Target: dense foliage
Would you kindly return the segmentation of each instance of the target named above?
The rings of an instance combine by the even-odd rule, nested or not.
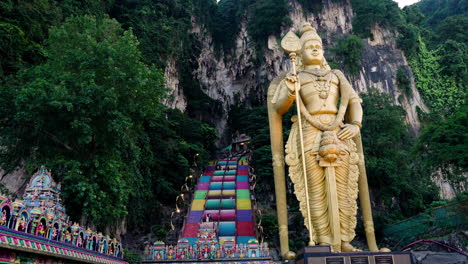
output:
[[[442,72],[443,67],[439,64],[441,57],[436,54],[436,51],[427,49],[425,44],[421,38],[418,39],[419,45],[417,55],[409,61],[412,67],[416,83],[417,88],[421,91],[426,103],[431,107],[431,110],[443,115],[451,114],[458,110],[463,103],[464,99],[464,88],[465,84],[456,82],[454,77],[449,75],[444,75]],[[452,54],[446,54],[446,56],[452,56]]]
[[[393,212],[392,216],[396,218],[413,215],[417,212],[421,212],[432,201],[437,198],[437,193],[429,175],[418,171],[414,167],[414,156],[411,155],[411,151],[414,141],[408,132],[408,127],[405,121],[405,117],[404,110],[399,106],[395,105],[389,95],[380,93],[375,89],[371,89],[366,93],[362,93],[364,116],[362,136],[366,161],[366,166],[370,188],[379,191],[375,193],[375,198],[377,202],[383,203],[384,208],[389,209]],[[402,203],[398,204],[394,204],[394,198],[398,198]],[[387,221],[392,220],[386,217]]]
[[[89,14],[97,16],[103,16],[108,7],[104,2],[92,0],[79,1],[35,0],[30,1],[1,1],[0,6],[0,53],[2,57],[0,64],[0,76],[13,73],[25,66],[30,66],[42,61],[43,57],[42,50],[42,46],[43,42],[47,37],[49,27],[60,25],[66,17],[77,15],[82,15]]]
[[[455,112],[464,104],[466,93],[466,84],[468,73],[466,62],[468,58],[468,49],[466,45],[466,32],[468,24],[466,5],[465,1],[425,0],[414,5],[406,7],[402,11],[406,24],[399,29],[401,35],[396,43],[405,51],[414,74],[416,85],[424,97],[426,104],[430,106],[432,112],[443,117]]]
[[[157,223],[161,212],[161,204],[172,204],[180,186],[193,164],[196,153],[199,164],[207,160],[217,134],[211,126],[188,117],[176,110],[167,110],[161,103],[166,92],[162,72],[149,63],[160,65],[157,54],[150,55],[149,43],[140,43],[131,30],[124,30],[117,21],[106,17],[102,5],[86,5],[92,10],[73,8],[65,2],[49,10],[51,18],[44,21],[34,17],[35,8],[42,7],[46,9],[56,3],[45,1],[30,2],[30,9],[18,4],[5,5],[3,25],[17,35],[7,36],[18,42],[6,42],[6,64],[2,64],[3,76],[0,88],[2,106],[0,110],[0,144],[5,147],[1,149],[0,157],[1,167],[8,171],[23,165],[31,174],[41,163],[52,169],[57,180],[64,183],[63,195],[69,213],[74,220],[85,219],[101,227],[126,219],[130,228],[150,229],[152,223]],[[74,16],[62,22],[66,12],[71,15],[80,14],[69,10],[79,10],[83,13],[98,13],[98,16]],[[45,28],[30,30],[37,23]],[[22,19],[32,19],[31,23],[24,25]],[[53,27],[47,33],[47,26],[62,25]]]
[[[287,15],[289,11],[289,3],[285,0],[258,0],[253,4],[251,13],[250,18],[251,18],[247,28],[250,36],[255,40],[258,45],[264,45],[267,37],[272,34],[279,34],[281,26],[285,25],[290,23],[290,19]]]
[[[358,37],[354,35],[350,35],[350,36],[343,38],[338,39],[336,45],[332,48],[332,52],[337,56],[342,68],[346,69],[351,75],[357,75],[359,72],[361,59],[361,55],[364,47],[363,41]]]
[[[398,89],[408,98],[412,97],[412,94],[411,83],[408,77],[407,73],[403,67],[400,67],[397,71],[396,80]]]
[[[397,27],[401,25],[403,21],[397,3],[391,0],[351,0],[352,5],[355,16],[353,19],[353,29],[354,33],[362,37],[372,37],[371,28],[377,25],[386,28],[393,28]]]
[[[129,192],[129,186],[124,183],[129,181],[135,169],[124,164],[135,159],[138,154],[137,145],[137,138],[143,126],[142,120],[156,118],[162,107],[158,103],[163,93],[163,74],[140,63],[141,55],[137,48],[137,41],[131,31],[124,32],[115,20],[94,18],[85,16],[70,19],[62,26],[51,30],[44,53],[46,59],[45,63],[20,72],[18,85],[6,85],[2,90],[3,98],[12,103],[3,113],[1,146],[5,146],[2,156],[2,161],[11,160],[13,166],[24,162],[26,166],[36,167],[40,164],[51,165],[63,173],[65,185],[64,193],[68,203],[85,209],[84,213],[91,216],[97,223],[102,224],[108,219],[114,221],[125,216]],[[20,150],[20,155],[13,155],[12,150]]]
[[[422,0],[416,4],[423,14],[424,13],[427,18],[427,24],[432,27],[436,26],[447,18],[452,16],[461,15],[466,15],[468,11],[468,5],[466,0]]]
[[[466,141],[468,143],[468,107],[465,105],[457,109],[459,110],[445,120],[441,120],[430,125],[424,128],[414,149],[423,169],[424,169],[430,174],[434,173],[442,175],[457,187],[466,186],[467,182],[466,175],[468,166],[466,157],[467,157]]]

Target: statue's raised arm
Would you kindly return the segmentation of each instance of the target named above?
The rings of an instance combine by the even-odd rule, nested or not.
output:
[[[306,227],[309,231],[310,240],[309,245],[330,245],[334,252],[358,251],[350,244],[355,236],[358,192],[360,197],[369,249],[373,251],[378,251],[375,239],[360,134],[362,115],[361,101],[342,72],[330,69],[325,59],[321,38],[310,24],[305,24],[301,32],[300,39],[290,31],[282,42],[283,49],[289,53],[292,61],[293,71],[279,76],[271,82],[268,92],[268,105],[275,185],[281,247],[283,258],[290,258],[294,255],[288,249],[286,192],[284,170],[284,161],[289,167],[289,175],[294,185],[294,191],[299,203]],[[285,149],[282,140],[282,116],[296,103],[298,115],[292,118],[293,123]],[[299,51],[300,66],[297,73],[295,69],[296,55]]]

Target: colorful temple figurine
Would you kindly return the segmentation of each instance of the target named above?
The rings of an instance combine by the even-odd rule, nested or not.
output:
[[[76,244],[78,247],[82,247],[83,246],[83,242],[81,236],[79,235],[77,236],[77,240]],[[110,253],[109,255],[111,255]]]
[[[152,248],[151,258],[154,260],[158,260],[165,259],[165,254],[166,250],[165,243],[161,241],[156,241],[158,242],[155,242],[153,247]]]
[[[108,250],[108,253],[106,254],[110,255],[114,255],[114,247],[112,246],[110,246]]]
[[[194,259],[196,256],[194,248],[191,244],[189,247],[188,254],[188,258],[190,259]]]
[[[177,253],[176,258],[179,259],[185,259],[190,258],[189,249],[190,244],[188,240],[186,239],[180,239],[179,241],[178,239],[177,249]]]
[[[169,248],[167,252],[167,259],[171,260],[174,259],[175,259],[175,254],[173,246],[169,246]]]
[[[41,223],[43,222],[39,222],[39,224],[37,226],[36,231],[36,235],[43,237],[45,236],[45,228],[43,224]]]
[[[245,254],[245,252],[246,252],[244,247],[245,247],[244,245],[240,245],[239,250],[239,256],[240,258],[244,258]]]
[[[153,259],[158,260],[162,260],[162,256],[160,252],[157,252],[155,258]]]
[[[147,260],[151,260],[152,258],[152,249],[151,245],[148,244],[148,242],[145,243],[147,243],[144,248],[144,259]]]
[[[90,250],[92,250],[94,245],[93,246],[94,242],[93,238],[94,240],[95,238],[92,230],[88,227],[84,233],[87,239],[85,247],[86,248]]]
[[[210,254],[210,250],[208,244],[205,244],[202,250],[203,254],[202,252],[202,257],[206,259],[209,258]]]
[[[7,226],[8,222],[7,224],[7,214],[6,210],[2,210],[2,215],[0,219],[0,225]]]
[[[24,217],[21,217],[17,230],[19,231],[26,232],[26,221]]]
[[[263,252],[262,257],[268,257],[270,256],[269,247],[267,242],[264,242],[262,245]]]
[[[72,243],[72,237],[71,233],[67,230],[66,229],[64,236],[64,242],[67,243]]]
[[[250,239],[248,242],[248,257],[255,258],[260,256],[259,247],[260,247],[258,241],[255,239]]]
[[[50,239],[54,240],[58,240],[58,230],[54,227],[52,227],[51,230],[51,234]]]

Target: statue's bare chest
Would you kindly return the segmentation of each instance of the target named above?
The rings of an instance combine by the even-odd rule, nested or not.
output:
[[[333,111],[336,107],[336,104],[339,97],[339,81],[336,75],[329,71],[328,73],[317,75],[306,72],[301,72],[299,76],[301,84],[301,97],[307,107],[312,112],[320,112],[320,110],[329,110]]]

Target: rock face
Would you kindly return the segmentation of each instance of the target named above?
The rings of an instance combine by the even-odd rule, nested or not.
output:
[[[168,107],[181,110],[183,113],[185,110],[187,105],[187,101],[185,96],[179,84],[179,76],[178,71],[175,60],[173,58],[169,58],[166,66],[164,75],[166,83],[165,84],[169,91],[169,96],[163,103]]]
[[[0,169],[0,185],[4,188],[0,189],[0,193],[7,196],[11,198],[21,197],[25,190],[28,178],[26,172],[23,168],[18,168],[13,171],[8,173]]]
[[[198,60],[198,67],[193,73],[193,77],[199,81],[203,92],[211,98],[221,102],[223,111],[222,115],[215,124],[218,131],[222,135],[226,130],[226,122],[230,107],[234,104],[243,103],[247,105],[265,104],[266,96],[266,87],[271,80],[282,72],[289,71],[289,58],[281,49],[279,44],[280,40],[272,35],[266,40],[268,45],[263,54],[262,63],[255,65],[255,51],[250,44],[251,40],[246,29],[248,21],[244,18],[237,37],[234,49],[226,54],[222,50],[219,55],[215,55],[215,50],[212,38],[203,27],[194,22],[192,32],[198,39],[201,45],[201,51]],[[374,26],[373,31],[374,38],[364,40],[365,46],[361,60],[361,68],[357,76],[347,76],[357,92],[364,92],[372,86],[391,95],[395,102],[403,107],[407,114],[407,121],[415,132],[419,129],[419,122],[415,110],[417,106],[426,109],[415,86],[411,70],[401,50],[396,47],[396,33]],[[316,28],[323,39],[325,48],[328,53],[338,38],[346,36],[352,33],[352,26],[353,10],[349,1],[336,2],[329,0],[323,0],[324,6],[321,12],[316,15],[304,12],[302,6],[295,0],[290,0],[291,9],[289,15],[293,25],[282,29],[281,35],[285,35],[290,29],[294,32],[300,29],[305,22],[309,22]],[[396,75],[399,68],[404,69],[409,77],[413,96],[409,99],[399,91],[396,85]],[[170,72],[174,65],[170,62],[166,69],[166,73]],[[167,105],[181,105],[182,99]],[[179,98],[184,98],[178,92]]]
[[[368,88],[373,87],[377,88],[383,92],[389,93],[393,98],[395,103],[400,105],[406,110],[406,118],[412,129],[417,132],[420,126],[416,110],[417,107],[427,111],[427,108],[423,102],[420,94],[415,85],[412,72],[402,51],[397,48],[396,43],[396,33],[376,26],[371,30],[374,38],[365,40],[365,45],[361,59],[361,68],[358,76],[351,79],[355,89],[359,92],[365,92]],[[405,71],[411,83],[411,92],[412,96],[408,98],[398,89],[396,80],[397,72],[400,68]]]

